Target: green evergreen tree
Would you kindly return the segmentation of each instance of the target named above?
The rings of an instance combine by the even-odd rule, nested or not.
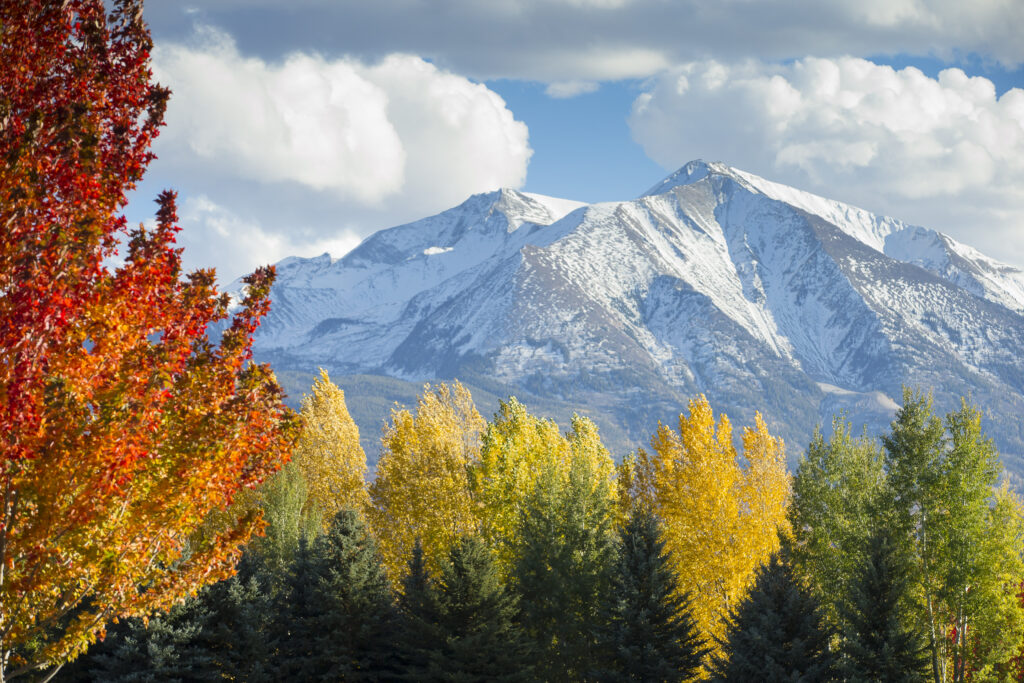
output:
[[[602,597],[602,623],[604,627],[600,641],[603,666],[593,672],[593,679],[601,681],[641,681],[645,682],[682,681],[693,679],[700,673],[703,661],[709,650],[690,609],[690,598],[679,594],[678,582],[661,536],[660,524],[654,515],[641,507],[634,510],[620,533],[616,562],[609,589]]]
[[[913,627],[909,605],[911,585],[907,557],[890,530],[883,528],[871,535],[866,556],[848,591],[849,600],[843,609],[843,620],[846,625],[842,650],[844,678],[851,683],[870,683],[874,681],[885,681],[893,683],[914,683],[927,680],[930,674],[928,648],[922,634]]]
[[[57,680],[71,682],[104,680],[123,681],[170,680],[243,680],[255,683],[274,680],[267,672],[265,630],[269,617],[269,596],[263,562],[247,552],[240,563],[236,576],[203,589],[199,594],[150,620],[132,619],[110,627],[105,640],[97,643],[84,655],[63,670]]]
[[[275,680],[270,667],[267,637],[271,616],[272,586],[276,583],[269,570],[259,557],[248,551],[240,563],[236,576],[211,586],[198,596],[208,608],[210,615],[198,637],[199,642],[210,652],[216,667],[227,680],[245,680],[249,683],[267,683]]]
[[[442,565],[436,584],[437,625],[443,640],[441,648],[431,653],[428,679],[439,681],[535,681],[526,638],[515,620],[518,612],[515,597],[506,591],[489,550],[479,538],[470,536],[461,538],[451,549],[448,561]]]
[[[394,648],[396,618],[391,590],[373,540],[355,511],[343,510],[334,517],[327,533],[309,542],[301,538],[283,590],[276,601],[272,645],[275,651],[274,672],[278,680],[331,681],[373,681],[392,678],[397,675]]]
[[[444,641],[439,625],[438,605],[434,586],[427,570],[421,542],[417,539],[414,545],[407,572],[403,582],[403,590],[398,599],[399,624],[396,646],[396,655],[400,660],[405,680],[422,681],[428,669],[432,652],[440,649]]]
[[[219,681],[221,677],[210,652],[199,640],[199,635],[210,618],[210,612],[202,600],[193,598],[172,608],[168,613],[155,616],[147,621],[140,618],[130,619],[112,629],[105,640],[88,652],[81,664],[68,673],[78,680],[103,681],[113,683],[181,683],[195,681]]]
[[[318,618],[322,618],[327,606],[320,602],[316,584],[319,580],[309,542],[306,538],[300,538],[282,580],[282,585],[273,602],[268,638],[270,667],[273,674],[280,679],[302,679],[312,675]]]
[[[516,558],[512,578],[520,599],[521,622],[538,653],[538,678],[550,681],[583,680],[597,658],[597,647],[600,597],[607,591],[615,557],[612,524],[614,512],[609,480],[585,458],[574,458],[564,480],[552,466],[542,473],[534,490],[527,499],[512,554]]]
[[[893,496],[897,523],[912,550],[916,588],[922,594],[931,656],[933,678],[936,683],[942,683],[946,678],[946,665],[944,627],[938,595],[942,581],[940,575],[942,536],[939,528],[942,509],[944,430],[941,420],[933,414],[931,397],[904,388],[903,404],[895,416],[890,433],[882,437]]]
[[[788,560],[784,559],[782,553],[776,553],[758,570],[751,591],[727,617],[725,638],[719,642],[723,652],[713,656],[710,671],[712,680],[733,683],[756,681],[764,683],[789,682],[811,683],[836,680],[836,663],[834,655],[829,651],[830,629],[826,626],[818,603],[810,592],[800,584]]]

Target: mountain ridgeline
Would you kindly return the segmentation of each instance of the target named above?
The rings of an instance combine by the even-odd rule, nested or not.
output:
[[[255,338],[256,357],[272,363],[282,382],[298,398],[320,365],[346,392],[372,462],[380,426],[394,400],[411,405],[423,382],[458,378],[471,389],[483,413],[509,394],[565,425],[574,410],[598,423],[607,444],[620,456],[644,443],[660,421],[671,423],[698,392],[740,424],[750,424],[759,410],[771,430],[784,436],[792,459],[805,448],[816,426],[841,411],[876,434],[888,427],[904,384],[933,390],[937,411],[952,410],[967,395],[986,409],[985,431],[995,439],[1012,474],[1024,475],[1024,274],[940,233],[780,185],[721,164],[695,160],[634,200],[589,205],[505,189],[476,196],[438,215],[375,233],[344,257],[288,258],[279,263],[271,312]]]

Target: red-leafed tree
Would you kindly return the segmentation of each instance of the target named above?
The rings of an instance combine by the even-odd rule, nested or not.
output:
[[[261,524],[258,514],[229,508],[237,492],[255,486],[286,460],[296,433],[295,421],[269,368],[250,362],[252,334],[267,309],[273,269],[261,269],[248,278],[248,293],[215,344],[206,336],[211,324],[228,318],[229,299],[215,290],[213,271],[181,272],[173,192],[161,194],[155,227],[128,229],[122,213],[127,197],[153,156],[149,148],[161,125],[169,92],[151,81],[149,32],[141,20],[141,0],[117,0],[109,15],[102,0],[3,0],[0,5],[0,456],[0,682],[25,675],[44,679],[94,641],[108,620],[162,608],[232,571],[240,547]],[[125,249],[123,266],[108,265],[120,246]]]

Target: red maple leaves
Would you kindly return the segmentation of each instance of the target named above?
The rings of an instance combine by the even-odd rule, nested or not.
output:
[[[128,230],[120,210],[153,156],[150,147],[161,125],[169,92],[152,82],[149,66],[151,43],[137,0],[120,0],[109,17],[101,0],[12,0],[0,4],[0,441],[0,680],[31,670],[55,666],[83,649],[108,619],[158,608],[231,571],[240,546],[259,524],[258,514],[224,513],[238,490],[256,485],[285,460],[296,432],[294,419],[269,368],[251,364],[251,337],[268,308],[273,269],[260,269],[248,278],[248,293],[228,324],[230,298],[217,292],[212,271],[181,273],[174,192],[161,194],[155,228]],[[114,270],[107,263],[122,242],[126,249],[124,264]],[[208,335],[217,323],[225,327],[217,344]]]

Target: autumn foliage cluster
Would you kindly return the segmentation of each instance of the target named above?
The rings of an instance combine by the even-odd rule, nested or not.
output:
[[[268,536],[251,543],[239,577],[178,608],[151,628],[129,623],[78,665],[81,679],[129,680],[138,670],[164,667],[170,677],[190,667],[210,666],[217,676],[327,676],[343,665],[347,680],[465,677],[474,680],[789,680],[794,671],[809,681],[928,680],[1019,680],[1024,627],[1019,587],[1024,573],[1024,518],[1018,498],[1001,483],[998,456],[980,429],[980,413],[968,404],[941,419],[932,414],[929,397],[909,391],[887,435],[854,437],[842,418],[809,444],[793,477],[786,473],[783,443],[770,434],[760,417],[735,440],[727,416],[714,414],[706,398],[696,397],[674,427],[661,425],[645,448],[615,464],[591,421],[577,415],[566,432],[511,398],[486,422],[461,384],[427,386],[414,409],[396,408],[383,430],[376,476],[367,482],[365,457],[341,390],[323,372],[303,402],[303,429],[293,462],[258,492],[270,524]],[[360,641],[319,636],[324,632],[374,635]],[[215,637],[224,624],[251,635]],[[342,435],[328,442],[316,435]]]
[[[249,293],[214,344],[208,336],[212,324],[228,319],[229,300],[215,290],[213,271],[181,272],[173,192],[161,194],[154,227],[129,229],[120,211],[153,155],[149,149],[162,123],[169,92],[152,82],[149,66],[151,45],[138,2],[118,1],[109,16],[102,0],[11,0],[0,3],[0,440],[0,680],[49,670],[83,650],[109,620],[165,607],[202,585],[232,572],[241,546],[259,526],[259,514],[225,515],[236,491],[255,486],[281,465],[293,438],[292,420],[269,368],[250,363],[251,335],[267,309],[272,270],[263,269],[249,277]]]
[[[616,466],[591,420],[575,416],[568,432],[532,414],[514,398],[502,403],[491,421],[484,421],[462,384],[427,387],[413,410],[396,407],[381,436],[382,453],[372,482],[365,479],[366,460],[342,393],[323,371],[303,401],[302,428],[292,462],[260,490],[257,503],[266,510],[270,534],[253,542],[234,596],[246,585],[260,595],[244,603],[265,632],[245,665],[258,658],[270,676],[320,676],[330,657],[350,657],[347,681],[365,666],[368,679],[466,667],[486,681],[503,668],[512,680],[582,680],[635,666],[628,649],[615,656],[617,649],[658,636],[665,642],[639,658],[673,680],[700,672],[727,610],[745,594],[757,568],[779,547],[779,534],[785,532],[789,484],[782,441],[771,436],[760,418],[746,434],[745,464],[731,443],[727,417],[715,418],[704,396],[695,399],[675,430],[664,426],[652,441],[654,449]],[[83,675],[118,681],[131,654],[116,649],[147,637],[120,632],[78,665]],[[344,627],[378,634],[356,654],[352,645],[315,645],[313,632],[338,628],[352,609],[363,621]],[[236,615],[243,609],[222,594],[208,593],[189,609]],[[153,633],[198,628],[181,611],[168,616]],[[350,586],[312,598],[308,586],[332,582],[337,575],[349,576]],[[695,491],[718,504],[694,508],[690,497]],[[648,629],[632,609],[659,615]],[[239,663],[222,660],[218,670],[238,672]],[[334,604],[333,617],[319,614],[323,604]],[[190,645],[180,645],[183,661],[191,661]],[[635,603],[618,600],[633,590]],[[695,540],[707,546],[694,556]],[[145,667],[170,665],[149,661]]]

